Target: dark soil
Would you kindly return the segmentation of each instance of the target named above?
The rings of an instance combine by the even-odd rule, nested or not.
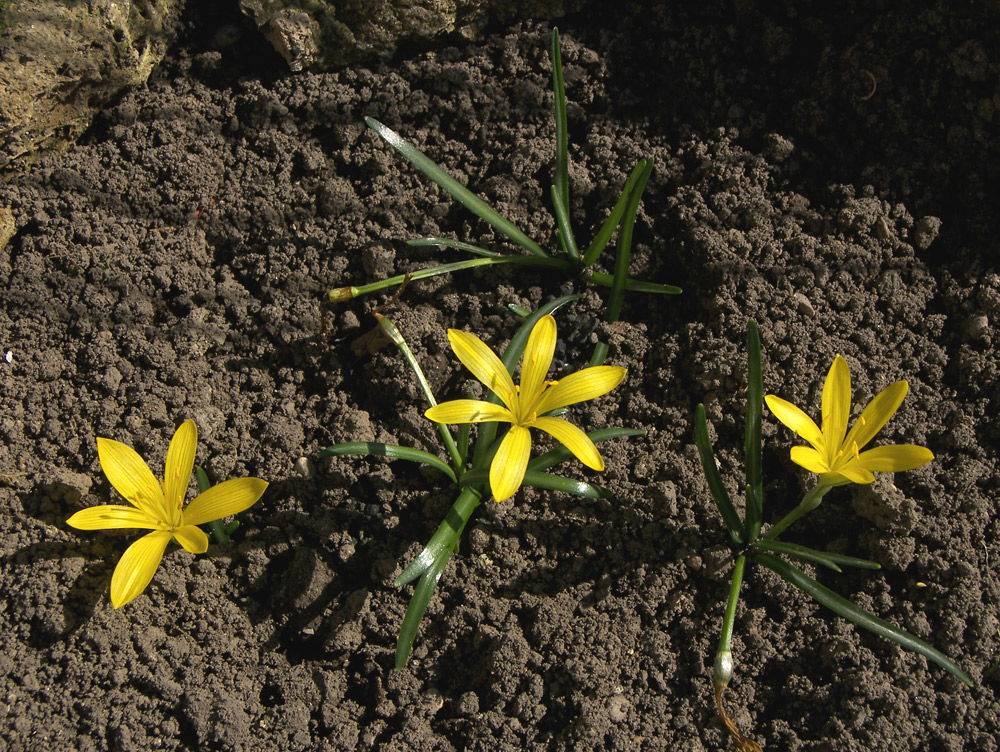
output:
[[[855,628],[759,567],[748,578],[737,620],[730,708],[741,727],[770,750],[996,750],[1000,719],[996,679],[981,678],[998,652],[997,526],[1000,281],[995,213],[1000,189],[1000,10],[995,2],[937,2],[900,11],[889,2],[698,3],[628,4],[560,21],[570,110],[572,214],[582,235],[599,225],[638,158],[657,160],[637,226],[634,277],[684,286],[682,297],[630,296],[619,325],[598,325],[605,292],[596,289],[558,314],[561,361],[574,371],[588,361],[594,327],[630,376],[615,393],[572,411],[578,425],[641,427],[646,437],[603,444],[608,470],[598,478],[574,462],[560,472],[606,484],[614,499],[598,502],[526,489],[509,502],[480,508],[432,601],[406,671],[392,671],[395,637],[411,592],[391,582],[434,530],[455,494],[441,477],[407,462],[351,458],[306,462],[333,441],[382,440],[440,451],[420,395],[395,349],[353,350],[386,295],[359,299],[322,314],[323,293],[461,255],[405,246],[405,238],[436,234],[503,248],[490,229],[417,174],[362,124],[367,114],[398,130],[550,248],[554,231],[547,200],[554,140],[547,23],[498,28],[480,45],[441,43],[382,64],[325,74],[288,74],[232,11],[192,11],[188,32],[144,88],[122,94],[74,149],[4,176],[0,205],[12,208],[18,233],[0,253],[0,474],[0,746],[15,750],[718,750],[730,747],[711,700],[711,665],[731,569],[725,534],[698,465],[691,424],[695,403],[705,401],[723,473],[735,496],[741,482],[746,318],[760,322],[766,389],[817,411],[823,375],[837,352],[850,361],[857,404],[901,378],[911,392],[878,441],[928,445],[937,457],[928,467],[836,491],[786,538],[881,562],[882,572],[814,572],[821,581],[945,651],[976,679],[972,690],[920,657]],[[112,570],[134,533],[78,533],[63,523],[74,510],[115,498],[97,463],[96,435],[128,442],[160,469],[173,428],[189,417],[200,427],[199,461],[215,480],[254,474],[273,483],[232,540],[197,558],[172,545],[146,593],[116,612],[107,599]],[[469,382],[447,345],[446,327],[468,329],[500,349],[519,324],[507,304],[534,307],[568,290],[564,279],[513,267],[413,283],[388,310],[444,399],[461,396]],[[765,413],[765,520],[774,522],[796,503],[811,479],[787,459],[794,436]]]

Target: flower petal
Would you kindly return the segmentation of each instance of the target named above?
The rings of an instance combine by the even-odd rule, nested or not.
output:
[[[591,469],[598,471],[604,471],[604,461],[593,441],[581,429],[569,422],[560,418],[543,416],[536,419],[532,425],[548,433],[571,451],[578,460]]]
[[[524,427],[513,425],[501,442],[490,466],[490,486],[496,501],[501,502],[513,495],[521,485],[529,458],[531,445],[530,432]]]
[[[166,510],[161,486],[141,456],[130,447],[110,439],[97,437],[98,454],[101,466],[108,480],[125,500],[147,513],[152,518],[168,522],[170,518]]]
[[[251,477],[245,478],[230,479],[212,487],[197,496],[183,511],[182,526],[199,525],[239,513],[253,505],[262,495],[269,484],[261,479]]]
[[[505,407],[484,401],[467,399],[461,399],[442,403],[425,411],[425,417],[437,423],[450,424],[489,422],[513,422],[515,416]]]
[[[861,453],[849,464],[858,464],[869,471],[880,472],[900,472],[914,469],[922,466],[932,461],[934,457],[933,453],[927,448],[916,445],[891,445],[871,449]]]
[[[206,534],[199,528],[193,525],[184,525],[172,531],[174,537],[187,552],[194,554],[200,554],[207,552],[209,540]]]
[[[180,523],[180,517],[193,469],[197,442],[197,430],[193,420],[186,420],[176,431],[171,440],[166,457],[163,488],[166,507],[171,516],[171,524],[175,526]]]
[[[516,395],[513,381],[509,373],[501,361],[491,349],[475,335],[454,329],[448,329],[448,338],[457,357],[473,375],[499,397],[509,409],[514,410],[516,405]]]
[[[167,544],[173,535],[166,531],[155,531],[144,536],[129,546],[115,568],[111,582],[111,601],[114,608],[119,608],[133,599],[145,589],[153,577],[160,562]]]
[[[845,439],[844,447],[853,452],[853,444],[856,443],[859,450],[865,446],[881,429],[898,409],[908,391],[908,383],[904,381],[898,381],[883,389],[866,407],[857,420]]]
[[[131,528],[149,529],[154,530],[159,528],[158,521],[150,516],[143,510],[128,506],[120,505],[100,505],[78,511],[66,520],[66,524],[81,530],[93,530]]]
[[[825,456],[826,451],[823,434],[812,419],[799,408],[789,402],[774,395],[765,395],[765,401],[772,414],[782,423],[796,434],[807,441],[819,452]]]
[[[811,447],[801,446],[793,446],[790,451],[790,456],[792,461],[813,473],[822,474],[829,471],[829,466],[826,461],[824,454]]]
[[[837,469],[836,471],[826,474],[831,477],[842,476],[852,482],[860,484],[871,484],[874,480],[874,475],[867,469],[854,460]]]
[[[851,408],[851,381],[849,367],[844,357],[836,355],[825,380],[822,395],[822,418],[821,429],[824,437],[828,464],[832,464],[841,448],[846,432]]]
[[[557,329],[555,321],[550,314],[538,320],[530,333],[523,357],[521,367],[519,400],[522,415],[529,415],[543,388],[551,363],[556,343]]]
[[[595,366],[568,375],[544,391],[533,411],[540,416],[555,409],[595,398],[611,391],[623,381],[627,373],[627,369],[617,366]]]

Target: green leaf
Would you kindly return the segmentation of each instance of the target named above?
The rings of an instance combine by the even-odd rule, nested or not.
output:
[[[406,665],[418,627],[441,576],[457,544],[457,539],[450,549],[442,550],[423,573],[410,601],[399,632],[395,656],[395,670],[402,670]]]
[[[551,59],[553,71],[553,83],[556,133],[554,202],[563,206],[568,212],[569,202],[567,114],[564,83],[558,29],[554,27],[552,32],[551,49]],[[573,255],[575,259],[579,257],[578,252]]]
[[[744,527],[725,487],[718,469],[709,437],[704,404],[698,404],[696,408],[695,421],[695,436],[702,466],[714,500],[726,526],[732,543],[737,546],[741,546],[745,540],[745,532]]]
[[[624,213],[633,189],[643,172],[645,160],[641,160],[633,170],[625,185],[621,194],[614,207],[585,253],[583,259],[583,267],[590,267],[595,263],[610,240]]]
[[[423,574],[443,552],[452,550],[459,540],[461,533],[472,513],[481,501],[481,496],[477,489],[469,487],[463,489],[451,508],[428,543],[422,551],[393,582],[396,587],[404,586]]]
[[[487,257],[498,257],[503,255],[499,252],[486,249],[466,243],[447,238],[437,237],[422,237],[413,239],[407,241],[408,245],[416,247],[446,247],[471,253],[478,256]]]
[[[849,621],[899,645],[904,648],[920,654],[938,665],[969,686],[974,686],[971,678],[953,661],[945,655],[922,640],[861,608],[814,580],[792,564],[769,554],[758,554],[755,558],[760,563],[770,569],[791,584],[802,590],[818,602]]]
[[[519,246],[537,256],[548,257],[546,252],[511,222],[451,176],[418,149],[403,139],[394,131],[373,118],[366,117],[365,121],[378,135],[428,177],[446,191],[456,200]]]
[[[535,470],[526,470],[522,484],[545,490],[553,490],[591,498],[609,498],[611,495],[609,491],[597,485],[574,479],[553,475]],[[489,476],[489,471],[483,468],[468,471],[462,479],[462,484],[475,484],[488,482]]]
[[[605,316],[605,320],[609,323],[615,322],[619,319],[623,303],[631,252],[633,230],[640,200],[653,167],[653,159],[646,159],[643,171],[630,194],[618,235],[618,245],[612,284]]]
[[[527,466],[528,470],[541,471],[546,470],[562,462],[574,458],[570,450],[563,445],[559,446],[530,460]],[[638,429],[616,428],[604,428],[590,432],[586,435],[596,444],[614,438],[645,435],[646,431]]]
[[[579,260],[579,252],[570,223],[568,206],[562,203],[562,199],[556,186],[551,186],[551,193],[559,234],[560,242],[566,252],[572,259]]]
[[[452,481],[457,483],[457,479],[454,471],[449,465],[437,456],[422,450],[394,445],[372,442],[352,442],[333,445],[321,451],[317,456],[320,459],[341,455],[361,455],[382,456],[416,462],[429,465],[447,475]]]
[[[625,281],[625,290],[630,291],[663,294],[680,294],[683,290],[676,286],[662,284],[636,280],[630,278]],[[593,272],[589,274],[589,279],[596,284],[604,286],[611,287],[613,283],[613,276],[603,273]]]
[[[595,345],[589,364],[590,367],[594,367],[603,365],[609,351],[609,347],[606,343],[598,341]]]
[[[746,523],[748,540],[755,540],[759,535],[763,519],[762,500],[762,478],[761,459],[762,447],[761,428],[763,395],[760,340],[756,321],[749,319],[747,329],[748,371],[748,384],[746,414],[745,452],[746,474]]]
[[[839,565],[849,566],[861,569],[876,570],[881,568],[879,564],[868,560],[820,551],[797,544],[774,540],[760,539],[753,544],[755,549],[778,553],[821,565],[838,572],[842,571]]]

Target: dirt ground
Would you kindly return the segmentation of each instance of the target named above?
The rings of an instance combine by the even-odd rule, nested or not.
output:
[[[817,412],[822,379],[836,352],[851,363],[856,404],[901,378],[911,392],[878,441],[925,444],[937,457],[928,467],[831,492],[819,510],[784,537],[880,562],[881,572],[814,572],[822,582],[948,653],[977,680],[971,690],[922,658],[856,629],[759,567],[748,576],[736,626],[730,706],[738,723],[769,751],[996,750],[1000,721],[997,678],[981,678],[1000,650],[1000,531],[997,526],[1000,281],[995,213],[1000,189],[1000,9],[995,2],[931,2],[898,13],[890,2],[700,2],[625,3],[560,20],[570,120],[572,215],[584,233],[598,226],[639,157],[657,160],[637,225],[633,277],[683,286],[682,297],[629,296],[619,325],[600,325],[601,289],[559,312],[560,361],[573,371],[587,363],[595,329],[630,375],[621,389],[572,411],[578,425],[642,427],[647,436],[602,444],[608,469],[598,478],[574,462],[559,472],[604,483],[615,496],[598,502],[533,489],[479,509],[431,604],[405,671],[392,671],[394,642],[410,593],[391,582],[431,534],[455,495],[445,479],[408,462],[351,458],[307,462],[334,441],[391,441],[440,452],[420,396],[396,350],[354,352],[381,294],[321,310],[323,292],[462,255],[405,246],[405,238],[433,234],[504,248],[493,232],[393,154],[361,121],[369,115],[398,130],[549,248],[554,235],[548,197],[554,141],[547,22],[493,29],[485,42],[402,50],[395,61],[326,74],[290,74],[228,2],[190,10],[185,34],[145,87],[124,93],[70,152],[46,156],[0,180],[0,206],[11,207],[18,232],[0,254],[0,746],[12,750],[665,750],[689,752],[732,748],[713,711],[710,670],[732,563],[693,445],[693,406],[705,401],[723,473],[734,496],[741,482],[746,317],[761,325],[765,388]],[[160,469],[170,435],[188,417],[201,429],[198,459],[215,481],[252,474],[273,482],[232,540],[197,558],[172,545],[146,593],[116,612],[107,599],[114,564],[136,533],[75,532],[63,522],[76,509],[116,498],[98,466],[95,436],[127,442]],[[561,277],[510,267],[415,282],[389,311],[443,399],[461,396],[470,382],[447,346],[446,327],[460,327],[501,348],[519,324],[507,304],[534,307],[570,289]],[[773,523],[796,503],[811,479],[787,458],[796,437],[764,412],[765,521]]]

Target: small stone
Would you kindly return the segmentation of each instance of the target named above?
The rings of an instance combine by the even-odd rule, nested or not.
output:
[[[876,237],[881,241],[885,241],[889,239],[891,235],[887,220],[883,217],[879,217],[874,224],[874,229]]]
[[[315,474],[315,465],[310,458],[303,456],[296,460],[293,466],[293,474],[297,475],[304,478],[312,478]]]
[[[815,310],[810,300],[803,293],[795,293],[793,297],[796,304],[797,309],[800,314],[811,317],[815,317]]]

